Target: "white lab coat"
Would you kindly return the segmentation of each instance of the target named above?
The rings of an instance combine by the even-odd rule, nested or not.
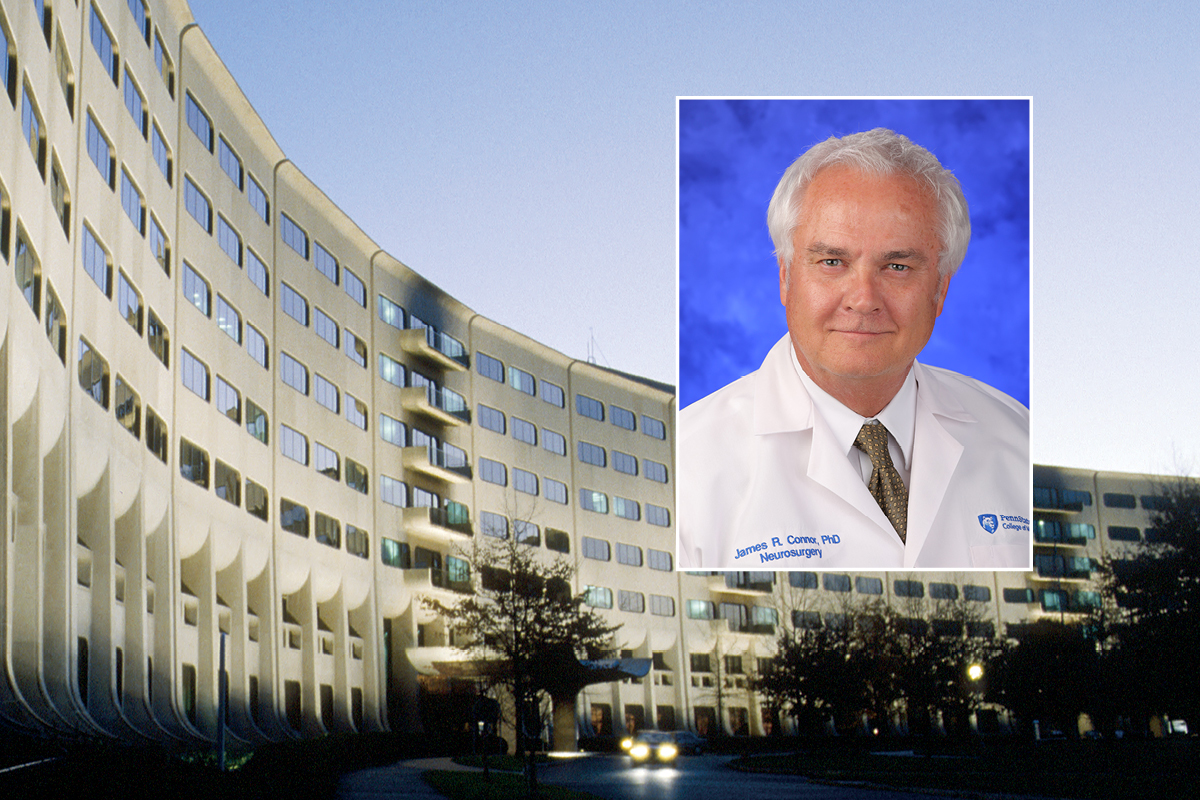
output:
[[[917,392],[906,545],[899,538],[811,400],[791,361],[787,334],[771,349],[760,369],[680,411],[678,418],[677,520],[679,568],[688,569],[786,570],[853,569],[1029,569],[1031,565],[1031,477],[1028,409],[1002,392],[958,373],[914,363]]]

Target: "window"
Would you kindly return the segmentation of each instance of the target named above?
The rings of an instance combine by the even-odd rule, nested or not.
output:
[[[282,240],[292,249],[303,258],[307,260],[309,253],[309,243],[307,233],[289,217],[285,214],[280,214],[280,232]]]
[[[562,408],[565,406],[565,396],[562,387],[544,380],[542,380],[540,386],[540,395],[542,400],[550,404]]]
[[[68,55],[66,42],[60,28],[57,37],[57,45],[55,49],[56,70],[69,114],[74,118],[74,104],[75,80],[72,66]],[[0,26],[0,59],[4,60],[0,65],[0,90],[8,89],[7,71],[8,66],[7,37]]]
[[[18,230],[16,246],[16,256],[14,265],[16,282],[22,295],[37,316],[40,306],[41,264],[27,241],[23,230]]]
[[[31,95],[29,86],[25,86],[23,94],[22,111],[22,129],[24,138],[30,148],[39,173],[44,179],[45,175],[46,153],[44,126],[41,116]]]
[[[714,619],[714,606],[711,601],[703,600],[687,600],[687,614],[688,618],[693,619],[710,620]],[[697,671],[695,668],[695,661],[696,655],[693,653],[693,671]],[[698,671],[708,672],[707,668]]]
[[[119,374],[115,381],[115,411],[118,422],[136,438],[140,438],[140,400],[137,394],[125,381]]]
[[[353,425],[361,430],[367,430],[367,409],[365,404],[348,393],[346,394],[345,415],[347,420]]]
[[[303,465],[308,466],[308,442],[307,437],[289,426],[281,424],[280,441],[280,448],[282,455]]]
[[[265,296],[269,296],[269,287],[270,283],[269,272],[263,262],[252,249],[246,249],[246,266],[247,276],[255,287]]]
[[[240,345],[242,340],[242,324],[240,314],[222,296],[218,294],[216,306],[216,318],[220,329],[233,340]]]
[[[618,608],[623,611],[635,613],[643,613],[645,609],[645,599],[642,593],[624,590],[618,590]]]
[[[280,352],[280,376],[282,381],[289,386],[304,395],[308,395],[308,372],[305,366],[285,352]]]
[[[162,133],[156,123],[152,129],[152,156],[168,185],[172,185],[172,159],[171,152]]]
[[[653,594],[649,595],[650,607],[650,613],[653,615],[671,617],[675,616],[675,603],[672,597]],[[656,665],[656,668],[664,668]]]
[[[336,414],[340,414],[340,394],[337,386],[319,374],[313,373],[313,397],[324,407]]]
[[[143,138],[148,138],[148,116],[145,110],[145,99],[127,66],[124,75],[124,102],[136,128]]]
[[[112,265],[107,252],[92,232],[86,225],[83,230],[81,246],[83,264],[85,271],[107,297],[111,297],[111,279]]]
[[[582,555],[586,558],[604,561],[610,561],[610,543],[604,540],[586,536],[581,537],[581,549]]]
[[[241,399],[240,392],[218,375],[216,381],[214,399],[218,412],[226,416],[237,424],[241,425]]]
[[[824,589],[828,591],[841,592],[849,592],[851,584],[849,576],[845,574],[838,574],[824,573],[822,576]]]
[[[140,235],[145,235],[145,207],[143,198],[141,193],[133,183],[127,171],[122,169],[121,203],[124,211]]]
[[[269,513],[269,500],[267,491],[264,487],[248,478],[246,482],[246,510],[252,515],[264,521],[268,521]]]
[[[66,327],[65,312],[51,284],[47,281],[45,309],[45,327],[48,339],[54,351],[59,357],[61,362],[65,365],[66,349]]]
[[[249,354],[263,369],[268,369],[268,346],[265,338],[262,333],[248,323],[245,327],[246,346]]]
[[[543,481],[543,494],[546,499],[556,503],[567,504],[568,500],[568,490],[566,484],[547,477]]]
[[[151,309],[148,314],[147,329],[147,339],[150,349],[165,367],[169,367],[169,359],[170,347],[169,334],[165,326]]]
[[[280,302],[282,310],[301,325],[307,327],[308,323],[308,304],[306,299],[286,283],[280,283]]]
[[[346,549],[349,554],[365,559],[369,559],[369,536],[367,532],[350,524],[346,524]]]
[[[313,444],[313,465],[317,472],[336,481],[340,481],[341,477],[339,453],[318,442]]]
[[[509,366],[508,371],[508,382],[509,386],[517,390],[530,395],[536,395],[536,382],[534,378],[531,374],[513,366]]]
[[[186,349],[181,349],[180,368],[182,384],[206,402],[210,399],[210,381],[208,367]]]
[[[656,482],[665,483],[668,481],[668,473],[666,465],[649,459],[644,459],[643,464],[644,474],[646,478]]]
[[[613,499],[613,512],[615,515],[629,520],[636,521],[640,519],[640,507],[638,503],[630,499],[614,496]]]
[[[585,588],[585,597],[584,602],[589,606],[594,607],[611,609],[613,607],[612,590],[607,588],[588,585]]]
[[[518,519],[513,521],[513,531],[515,540],[519,543],[531,546],[539,546],[541,541],[540,527],[535,524],[526,520],[522,520]]]
[[[339,327],[335,321],[318,308],[313,307],[313,324],[314,330],[319,336],[336,349],[339,345]]]
[[[479,374],[498,382],[504,383],[504,367],[501,361],[482,353],[476,353],[476,367]]]
[[[613,468],[619,472],[635,476],[638,474],[638,467],[636,457],[613,449]]]
[[[746,630],[748,625],[748,619],[746,605],[737,603],[728,603],[722,602],[719,607],[719,618],[728,621],[729,630],[734,632]]]
[[[115,188],[115,160],[112,154],[112,148],[109,139],[101,130],[90,110],[88,116],[86,136],[86,146],[89,157],[98,170],[104,183],[111,188]]]
[[[167,461],[168,431],[165,423],[148,405],[146,411],[146,421],[145,428],[147,449],[165,464]]]
[[[1005,603],[1015,604],[1030,603],[1034,603],[1034,594],[1032,589],[1028,588],[1003,588],[1003,599]]]
[[[241,236],[222,215],[218,214],[218,244],[234,264],[240,267],[243,265],[243,250]]]
[[[989,587],[968,584],[963,586],[963,596],[964,600],[976,602],[989,602],[991,599],[991,591]]]
[[[664,527],[669,527],[670,523],[670,511],[666,508],[660,507],[646,502],[646,520],[649,524]]]
[[[581,415],[599,421],[604,421],[604,404],[598,400],[583,395],[577,394],[576,399],[577,412]]]
[[[186,98],[185,115],[188,126],[207,150],[212,153],[213,147],[213,131],[210,119],[190,93],[187,93]]]
[[[1118,526],[1108,526],[1108,535],[1110,540],[1134,542],[1140,541],[1141,537],[1138,527]]]
[[[513,437],[518,440],[531,445],[537,445],[537,429],[535,425],[525,420],[513,416]]]
[[[410,550],[408,543],[403,543],[383,537],[380,544],[381,560],[384,565],[407,570],[411,565]]]
[[[898,579],[894,581],[894,591],[897,596],[913,598],[924,598],[924,584],[920,581]]]
[[[280,525],[282,529],[303,537],[307,538],[309,534],[309,513],[307,507],[303,506],[285,498],[280,499]]]
[[[182,478],[203,487],[207,488],[209,484],[209,460],[208,453],[204,450],[185,439],[180,438],[180,470]]]
[[[347,329],[344,333],[344,341],[343,348],[346,355],[361,367],[366,368],[367,360],[367,350],[366,343],[352,332]]]
[[[580,504],[583,509],[605,514],[608,512],[608,497],[603,493],[587,489],[580,489]]]
[[[215,463],[214,470],[214,487],[216,495],[220,498],[236,506],[240,506],[241,498],[241,476],[236,470],[218,459]]]
[[[661,440],[665,440],[665,426],[662,421],[643,415],[642,420],[642,429],[644,434],[648,435]]]
[[[399,388],[404,388],[406,385],[406,374],[405,367],[390,357],[380,352],[379,357],[379,372],[382,379]]]
[[[506,433],[506,428],[505,415],[500,411],[484,404],[480,403],[477,407],[477,419],[480,425],[484,428],[498,433],[502,435]]]
[[[229,177],[236,188],[240,191],[244,188],[244,175],[241,161],[224,137],[219,137],[218,158],[220,167]]]
[[[264,222],[269,224],[269,203],[265,191],[257,181],[251,175],[247,192],[248,201],[253,209]]]
[[[616,548],[616,554],[618,563],[638,567],[642,566],[642,551],[640,547],[635,546],[622,543],[617,543]]]
[[[1085,507],[1090,507],[1092,503],[1091,492],[1085,491],[1035,486],[1033,488],[1033,501],[1034,508],[1040,508],[1066,510],[1081,510]]]
[[[212,234],[211,204],[207,198],[189,177],[185,175],[185,185],[184,190],[185,208],[192,217],[206,233]]]
[[[636,415],[631,411],[614,405],[610,407],[610,419],[613,425],[632,431],[637,431]]]
[[[604,448],[597,445],[582,441],[578,442],[578,455],[580,461],[597,466],[602,467],[606,467],[606,454]]]
[[[481,457],[479,459],[479,468],[481,480],[501,486],[507,486],[507,470],[505,464]]]
[[[479,517],[480,531],[483,535],[501,539],[507,539],[508,535],[508,519],[502,515],[487,511],[481,511]]]
[[[957,600],[959,595],[957,585],[950,583],[931,582],[929,585],[929,595],[931,599],[940,600]]]
[[[387,504],[398,507],[407,507],[407,486],[402,482],[385,475],[380,475],[380,499]]]
[[[323,246],[318,243],[314,243],[314,265],[319,272],[336,285],[338,282],[338,263],[335,257],[330,254]]]
[[[551,528],[545,528],[546,547],[551,550],[563,553],[570,553],[570,537],[567,532]]]
[[[561,456],[566,456],[566,441],[563,435],[554,431],[542,428],[542,448]]]
[[[113,44],[113,38],[107,26],[101,19],[94,3],[91,8],[90,29],[90,37],[93,47],[106,71],[116,85],[119,77],[118,66],[118,55]]]
[[[524,493],[537,496],[538,492],[538,479],[537,474],[515,467],[513,469],[513,485],[515,490]]]
[[[813,572],[799,571],[789,572],[789,585],[795,588],[810,589],[814,589],[818,588],[817,574]]]
[[[151,253],[167,275],[170,275],[170,252],[169,243],[159,223],[152,215],[150,219],[149,230],[149,241]]]
[[[814,630],[821,628],[821,616],[818,612],[812,611],[808,611],[792,610],[792,623],[793,627],[799,630]]]
[[[154,58],[156,66],[161,76],[170,96],[174,99],[174,78],[172,62],[160,35],[156,32],[154,46]]]
[[[1143,509],[1153,511],[1166,511],[1170,509],[1171,502],[1169,498],[1159,495],[1141,495],[1140,499]]]
[[[182,290],[185,295],[197,309],[207,317],[210,316],[211,290],[208,281],[199,275],[188,262],[183,261]]]
[[[378,296],[378,306],[379,318],[389,325],[400,330],[405,330],[405,310],[382,294]]]
[[[380,413],[380,435],[383,440],[400,447],[405,447],[407,443],[406,427],[405,424],[393,418],[386,414]]]
[[[369,476],[366,467],[347,457],[345,464],[345,472],[346,482],[349,487],[363,494],[368,494],[369,488]]]
[[[673,570],[673,557],[671,553],[650,548],[647,552],[647,564],[650,569],[662,571],[669,571]]]
[[[366,292],[364,283],[358,276],[348,269],[343,269],[344,279],[343,286],[346,293],[359,305],[364,308],[366,307]]]
[[[50,179],[51,183],[51,201],[64,233],[69,239],[70,235],[70,193],[62,173],[62,169],[56,155],[52,162]]]
[[[246,427],[249,434],[264,444],[268,443],[269,420],[264,410],[247,397],[245,406],[246,410]]]

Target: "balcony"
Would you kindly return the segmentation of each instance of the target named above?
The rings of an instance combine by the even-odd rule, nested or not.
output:
[[[474,590],[469,575],[462,579],[457,579],[446,569],[435,567],[424,567],[407,569],[403,570],[406,589],[415,592],[429,592],[435,590],[449,591],[460,594],[473,594]]]
[[[402,349],[408,353],[440,367],[444,370],[465,371],[469,365],[468,357],[463,345],[455,339],[430,327],[409,329],[401,332],[400,341]]]
[[[462,396],[449,390],[431,384],[424,387],[413,387],[400,390],[402,407],[413,413],[421,415],[445,425],[458,426],[470,423],[470,412]]]
[[[452,483],[465,483],[471,481],[472,473],[470,465],[460,456],[452,456],[448,458],[444,448],[431,446],[406,447],[402,449],[402,464],[404,468],[416,471],[442,481]]]
[[[436,536],[442,536],[449,532],[469,537],[473,535],[468,508],[456,504],[456,508],[412,507],[403,509],[403,525],[406,531]]]

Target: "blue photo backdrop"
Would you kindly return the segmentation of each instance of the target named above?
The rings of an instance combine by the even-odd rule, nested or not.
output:
[[[972,235],[966,258],[951,283],[945,307],[919,360],[973,376],[1029,405],[1029,232],[1030,104],[1028,100],[962,99],[898,100],[695,99],[679,101],[679,220],[680,408],[757,369],[771,346],[787,331],[784,310],[779,300],[778,269],[766,223],[766,207],[783,172],[804,150],[824,139],[879,127],[893,129],[933,152],[960,180],[970,209]]]

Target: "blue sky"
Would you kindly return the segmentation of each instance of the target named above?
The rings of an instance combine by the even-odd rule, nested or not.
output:
[[[1200,282],[1186,262],[1197,223],[1200,176],[1193,142],[1200,123],[1195,49],[1200,11],[1186,4],[871,2],[415,3],[245,2],[194,0],[193,14],[287,154],[381,246],[480,312],[575,357],[586,357],[593,334],[599,362],[675,383],[676,153],[675,96],[1032,96],[1031,365],[1032,453],[1039,463],[1128,471],[1200,471],[1200,427],[1192,410],[1200,385],[1194,328],[1200,317]]]

